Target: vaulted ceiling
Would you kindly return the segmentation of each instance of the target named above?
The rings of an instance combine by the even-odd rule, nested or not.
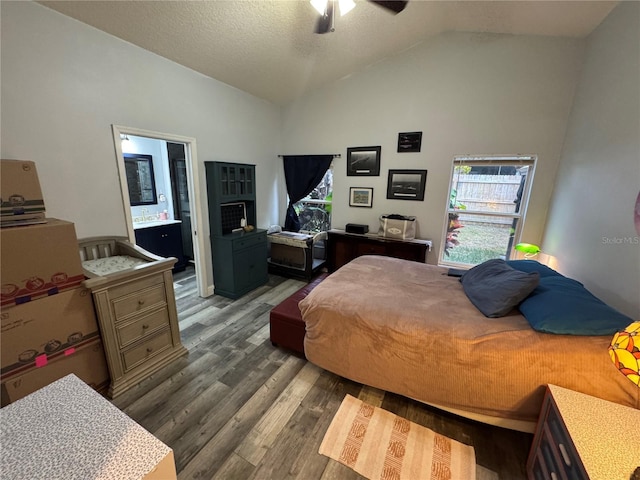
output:
[[[435,1],[411,0],[403,12],[396,16],[366,0],[358,0],[355,8],[345,16],[335,18],[335,32],[322,35],[313,33],[318,15],[307,0],[165,1],[81,1],[39,1],[43,5],[215,79],[277,104],[283,104],[309,91],[353,73],[446,31],[481,32],[530,35],[585,37],[595,29],[616,5],[617,1]]]

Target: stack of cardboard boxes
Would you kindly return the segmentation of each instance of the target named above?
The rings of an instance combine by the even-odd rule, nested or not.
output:
[[[70,222],[46,217],[44,204],[34,162],[3,159],[0,163],[2,222],[0,230],[1,367],[0,374],[2,407],[72,372],[98,391],[108,386],[109,377],[103,348],[95,314],[91,293],[82,286],[84,278],[74,224]]]

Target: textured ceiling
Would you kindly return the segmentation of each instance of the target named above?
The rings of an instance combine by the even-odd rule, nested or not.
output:
[[[367,1],[359,0],[355,9],[346,15],[335,19],[335,32],[322,35],[313,34],[317,14],[307,0],[165,1],[40,1],[41,4],[178,63],[259,97],[278,104],[286,103],[310,90],[341,78],[445,31],[456,31],[582,37],[588,35],[607,15],[618,1],[435,1],[411,0],[404,11],[395,16]]]

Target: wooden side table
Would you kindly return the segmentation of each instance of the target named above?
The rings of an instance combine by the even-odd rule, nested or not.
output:
[[[531,450],[527,463],[527,474],[529,479],[576,480],[584,479],[599,480],[628,480],[640,463],[640,410],[631,408],[553,385],[549,385],[546,393]]]

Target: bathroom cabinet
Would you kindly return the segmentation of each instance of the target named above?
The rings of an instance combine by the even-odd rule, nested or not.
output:
[[[176,272],[184,270],[186,265],[186,261],[183,252],[183,248],[181,226],[181,222],[177,221],[160,221],[158,222],[152,222],[144,227],[135,227],[136,244],[148,251],[162,257],[173,257],[178,259],[172,271]]]

